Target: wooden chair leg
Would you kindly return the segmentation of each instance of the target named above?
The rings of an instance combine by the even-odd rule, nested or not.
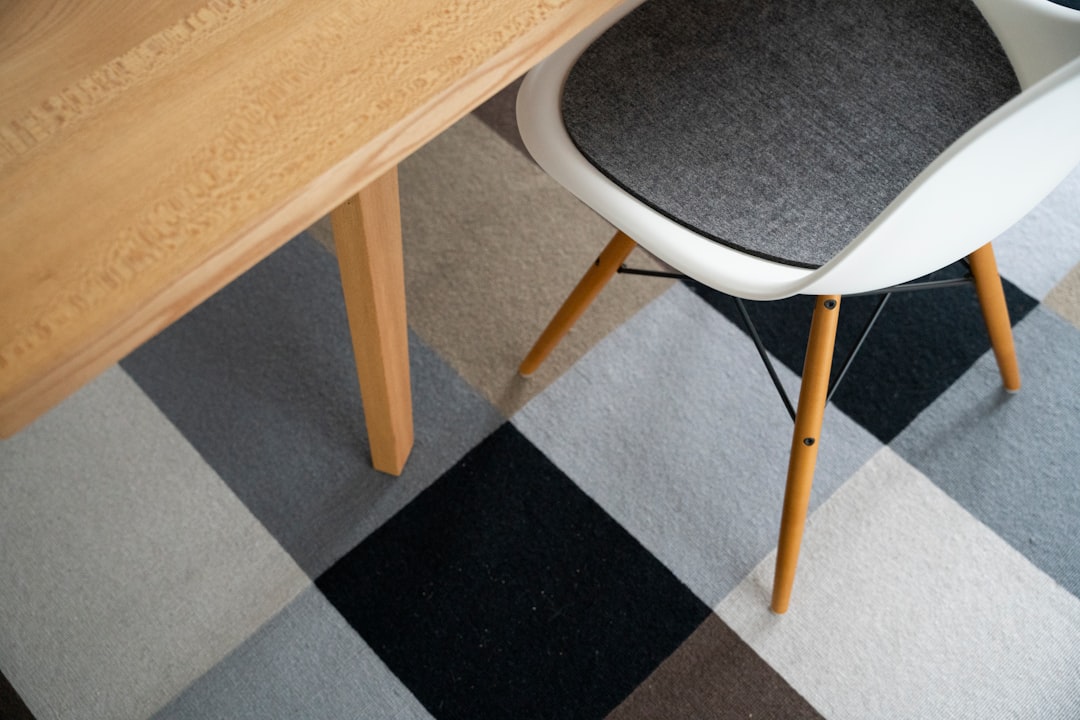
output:
[[[519,367],[519,373],[524,376],[532,375],[594,300],[625,260],[636,245],[632,239],[620,231],[612,238],[594,263],[585,274],[549,323]]]
[[[808,508],[831,372],[832,358],[839,313],[840,295],[819,296],[816,301],[805,358],[790,458],[778,546],[772,601],[773,612],[781,614],[788,610]]]
[[[995,356],[1005,389],[1011,392],[1019,391],[1021,383],[1019,369],[1015,351],[1011,325],[1002,285],[991,244],[988,243],[968,256],[969,265],[974,279],[976,290]]]

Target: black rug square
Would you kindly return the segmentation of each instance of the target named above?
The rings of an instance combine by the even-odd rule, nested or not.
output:
[[[831,401],[887,445],[920,413],[955,382],[991,346],[973,286],[965,285],[941,289],[896,293],[890,298]],[[812,297],[798,296],[780,301],[747,303],[748,312],[769,352],[796,373],[801,373],[813,307]],[[843,297],[833,365],[834,378],[876,308],[879,296]],[[746,330],[732,298],[690,281],[686,285],[742,329]],[[1014,326],[1037,305],[1037,301],[1003,278],[1010,318]],[[962,266],[956,265],[929,276],[925,280],[950,279],[964,275]],[[763,368],[747,368],[748,381],[770,382]],[[794,404],[799,389],[788,388]]]
[[[0,672],[0,720],[34,720],[33,716],[16,691],[4,675]]]
[[[413,693],[437,718],[601,718],[615,707],[699,626],[711,611],[511,425],[506,423],[411,503],[319,578],[316,585]]]

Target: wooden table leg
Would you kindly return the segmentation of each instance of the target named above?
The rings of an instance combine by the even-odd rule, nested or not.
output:
[[[401,474],[413,443],[412,403],[409,366],[404,274],[397,172],[395,167],[334,210],[331,219],[367,427],[373,465],[377,470],[395,475]]]

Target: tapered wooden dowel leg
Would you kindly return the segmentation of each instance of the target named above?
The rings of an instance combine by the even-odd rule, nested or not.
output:
[[[816,301],[805,358],[791,451],[780,531],[771,609],[778,614],[788,610],[808,508],[831,372],[832,358],[838,320],[840,296],[819,296]]]
[[[975,283],[976,290],[1004,387],[1011,392],[1019,391],[1021,383],[1019,368],[1015,350],[1010,320],[1000,277],[991,244],[987,243],[967,257]]]
[[[395,475],[401,474],[413,443],[413,430],[403,260],[397,174],[395,167],[330,213],[369,439],[373,466],[380,471]]]
[[[519,367],[519,373],[524,376],[532,375],[594,300],[636,246],[633,240],[620,231],[614,236],[565,301],[538,339]]]

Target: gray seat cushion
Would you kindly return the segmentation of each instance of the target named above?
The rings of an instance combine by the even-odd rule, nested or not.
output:
[[[588,49],[568,76],[563,98],[563,118],[573,141],[592,164],[640,200],[704,236],[755,255],[802,267],[820,267],[860,233],[942,150],[981,119],[1019,92],[1015,76],[996,38],[970,0],[899,0],[883,3],[860,0],[650,0],[608,31]]]

